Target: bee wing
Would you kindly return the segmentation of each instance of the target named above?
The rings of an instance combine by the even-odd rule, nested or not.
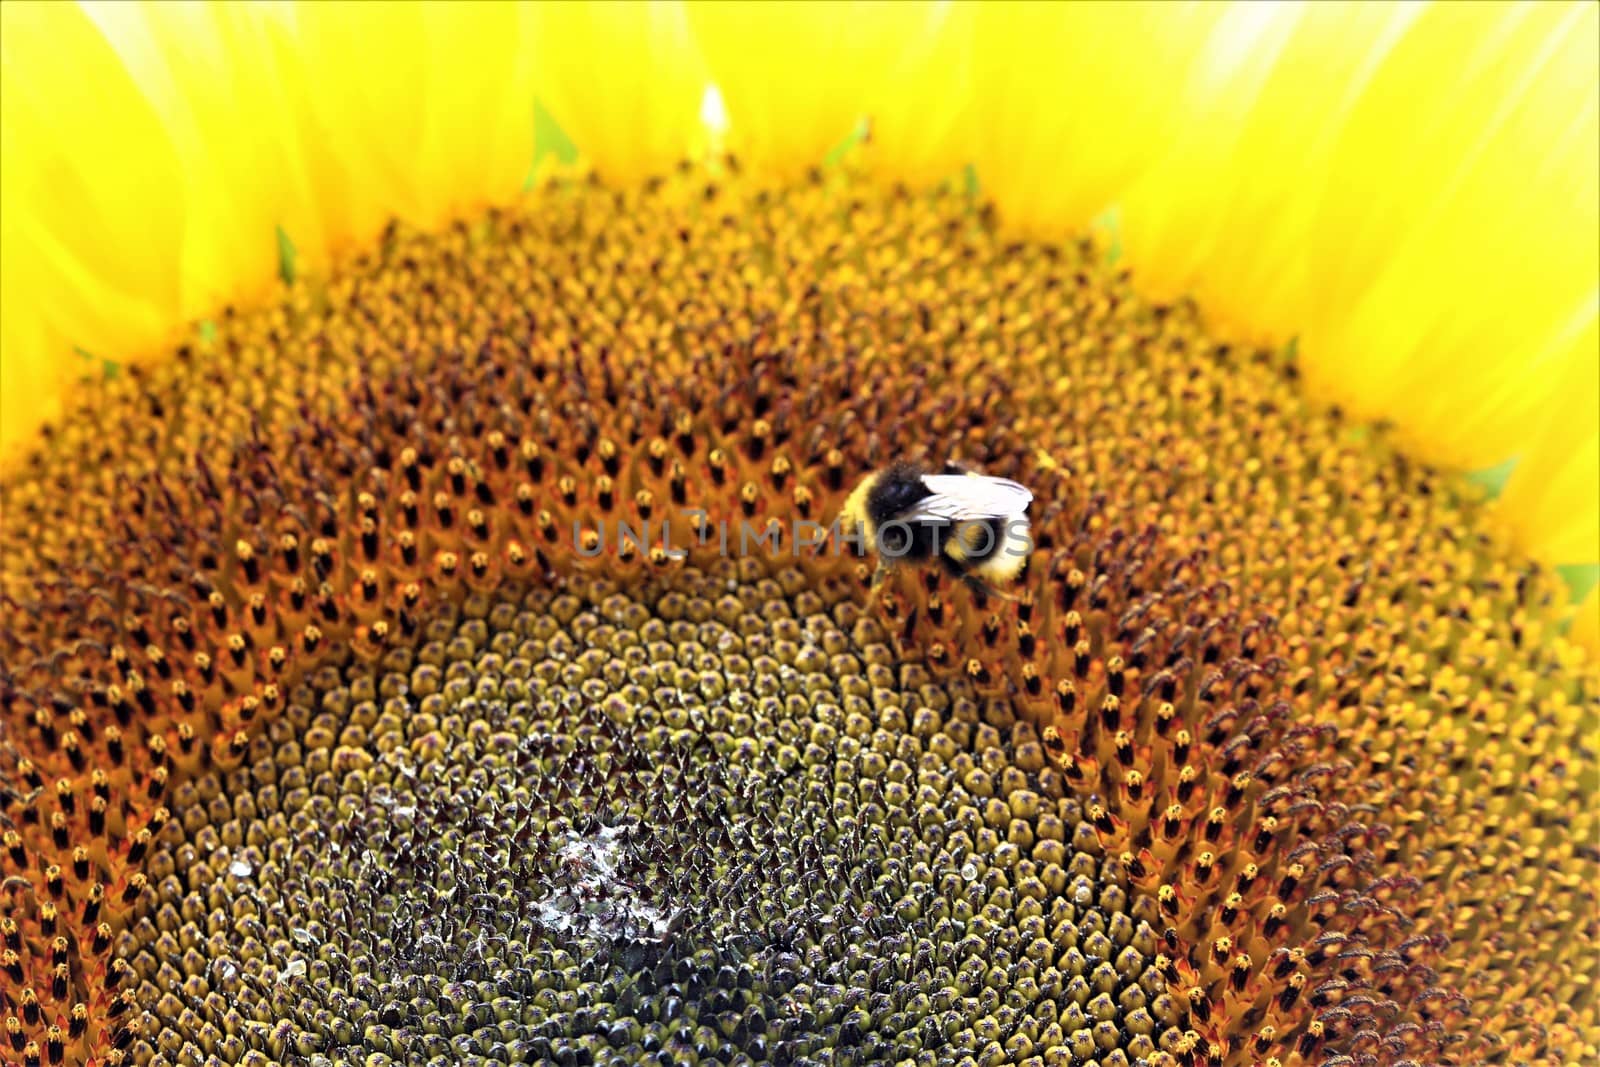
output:
[[[975,475],[934,475],[922,479],[932,494],[899,517],[910,522],[925,521],[958,522],[1022,516],[1034,497],[1027,488],[1011,480]]]

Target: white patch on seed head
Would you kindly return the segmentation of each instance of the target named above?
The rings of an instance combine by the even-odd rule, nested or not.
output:
[[[667,935],[672,917],[640,896],[638,889],[619,877],[629,826],[607,826],[588,836],[570,830],[555,856],[556,871],[552,891],[535,908],[535,918],[542,926],[567,937],[586,940],[661,939]]]

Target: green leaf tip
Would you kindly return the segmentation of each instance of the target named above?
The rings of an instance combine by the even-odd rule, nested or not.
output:
[[[1558,565],[1555,569],[1568,586],[1572,603],[1581,602],[1600,582],[1600,562],[1593,563]]]
[[[1498,497],[1503,491],[1520,457],[1513,456],[1501,463],[1488,468],[1467,473],[1465,477],[1467,481],[1482,488],[1491,500]]]
[[[98,357],[86,349],[75,345],[72,352],[88,364],[96,367],[105,381],[112,381],[119,377],[122,371],[122,364],[115,361]]]
[[[1122,252],[1121,219],[1119,204],[1111,204],[1090,222],[1090,229],[1105,247],[1105,259],[1108,266],[1115,266],[1120,259]]]
[[[539,99],[534,100],[534,152],[533,167],[525,184],[525,189],[532,188],[538,168],[545,159],[552,156],[561,164],[569,166],[578,160],[578,148]]]
[[[286,285],[292,285],[296,277],[297,249],[285,229],[280,224],[276,230],[278,257],[278,271],[281,281]]]
[[[824,166],[830,168],[837,167],[848,155],[853,150],[867,140],[870,132],[870,120],[863,116],[845,137],[830,150],[823,159]]]

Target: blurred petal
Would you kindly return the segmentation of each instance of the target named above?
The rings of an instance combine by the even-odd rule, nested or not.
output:
[[[620,181],[656,172],[704,149],[706,129],[699,113],[709,79],[681,4],[630,0],[614,3],[563,3],[540,5],[534,8],[538,96],[591,163],[607,177]]]
[[[0,306],[6,310],[0,317],[0,460],[8,460],[18,447],[31,439],[41,424],[60,416],[61,400],[71,382],[75,360],[64,354],[58,339],[50,344],[43,317],[36,312],[38,297],[33,284],[33,273],[10,268],[12,263],[27,262],[27,252],[13,245],[9,233],[0,234]],[[9,210],[0,205],[0,216]]]
[[[276,262],[270,252],[277,226],[286,226],[315,248],[313,191],[293,165],[294,131],[279,89],[280,78],[269,47],[266,9],[237,4],[118,3],[89,3],[83,7],[125,67],[137,90],[152,108],[181,165],[180,181],[170,194],[182,209],[185,221],[177,247],[182,320],[202,317],[231,302],[258,299],[274,282]],[[252,136],[237,136],[240,122],[247,123]]]
[[[1575,317],[1594,316],[1600,262],[1600,6],[1431,6],[1395,47],[1354,109],[1335,152],[1325,198],[1306,248],[1313,265],[1302,307],[1309,382],[1362,414],[1391,418],[1404,427],[1425,455],[1447,464],[1480,468],[1511,456],[1545,419],[1575,419],[1574,397],[1554,398],[1562,406],[1552,411],[1545,391],[1571,342]]]
[[[1310,389],[1364,417],[1395,421],[1410,445],[1428,459],[1457,468],[1487,467],[1521,451],[1541,421],[1572,401],[1549,394],[1583,316],[1592,316],[1600,266],[1600,122],[1600,9],[1593,5],[1314,5],[1273,7],[1272,31],[1214,81],[1195,81],[1181,95],[1186,130],[1122,200],[1123,244],[1143,285],[1161,293],[1192,292],[1216,319],[1249,339],[1282,341],[1297,334]]]
[[[465,212],[514,197],[527,179],[533,160],[532,14],[525,6],[484,2],[456,4],[361,4],[332,2],[293,5],[281,21],[278,52],[289,78],[290,103],[303,117],[302,147],[321,213],[324,242],[334,251],[371,240],[393,214],[428,228]]]
[[[1207,50],[1212,56],[1174,96],[1177,109],[1188,113],[1155,163],[1119,198],[1123,249],[1134,263],[1141,287],[1164,299],[1187,292],[1199,297],[1210,315],[1241,331],[1286,338],[1298,332],[1307,277],[1305,241],[1325,191],[1327,168],[1343,118],[1393,41],[1415,18],[1419,7],[1329,4],[1265,6],[1254,22],[1235,18],[1218,27]],[[1327,116],[1327,121],[1308,121],[1308,115]]]
[[[1571,337],[1556,373],[1541,375],[1546,389],[1543,408],[1530,419],[1530,439],[1496,505],[1503,521],[1512,527],[1519,548],[1551,564],[1600,562],[1600,429],[1600,325],[1591,306],[1584,327]]]
[[[894,76],[936,44],[932,36],[942,15],[941,4],[855,1],[821,5],[787,2],[747,4],[693,1],[687,5],[690,23],[712,76],[723,92],[730,120],[730,139],[741,155],[758,165],[793,173],[818,163],[879,103],[894,117],[916,104],[900,90],[886,89]],[[925,104],[946,107],[950,97],[942,93]]]
[[[74,348],[120,361],[149,357],[184,323],[230,302],[258,298],[273,281],[279,227],[313,264],[373,238],[391,215],[425,226],[518,194],[533,162],[531,11],[519,5],[64,4],[18,2],[3,6],[3,234],[4,286],[2,446],[24,439],[60,407],[60,395],[85,365]]]
[[[887,177],[928,185],[955,175],[978,159],[979,114],[974,97],[974,38],[983,5],[945,0],[932,4],[926,18],[912,21],[893,67],[865,90],[862,105],[871,122],[872,149],[865,160]]]
[[[180,322],[178,237],[185,231],[182,161],[152,108],[84,12],[74,5],[18,2],[0,5],[0,198],[0,300],[0,366],[3,370],[0,444],[10,447],[31,434],[45,418],[59,410],[61,392],[83,366],[72,347],[110,356],[150,350]]]
[[[1256,24],[1272,24],[1274,16],[1270,6],[1185,3],[1063,4],[995,3],[979,8],[973,56],[973,106],[981,120],[977,166],[985,194],[993,197],[1005,218],[1022,228],[1053,232],[1082,226],[1105,207],[1160,154],[1185,120],[1181,96],[1215,29],[1230,48],[1216,62],[1247,50],[1258,32]]]

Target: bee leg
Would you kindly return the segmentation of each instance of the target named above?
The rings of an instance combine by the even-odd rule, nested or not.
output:
[[[878,561],[871,580],[870,591],[874,595],[878,593],[887,580],[891,569],[888,562],[880,558]]]

